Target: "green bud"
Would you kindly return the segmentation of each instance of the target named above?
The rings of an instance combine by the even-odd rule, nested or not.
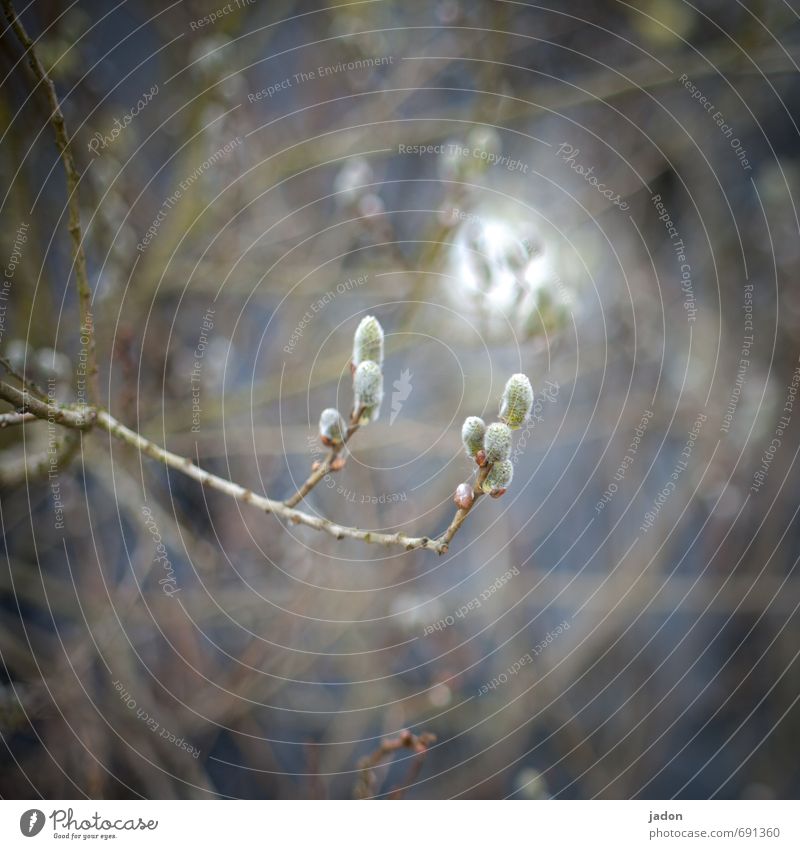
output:
[[[345,430],[345,425],[342,417],[336,409],[332,408],[327,408],[321,413],[319,423],[319,430],[321,441],[326,445],[340,445],[343,441]]]
[[[381,403],[383,398],[383,376],[380,368],[374,361],[366,360],[358,365],[354,375],[353,387],[355,398],[355,407],[356,411],[362,410],[359,424],[365,424],[377,420]]]
[[[483,445],[486,457],[486,461],[491,464],[506,460],[510,454],[512,443],[512,436],[510,428],[506,424],[499,422],[495,422],[488,426],[485,433]]]
[[[515,374],[507,381],[502,397],[499,418],[507,424],[513,430],[519,429],[527,420],[532,408],[534,395],[529,379],[523,374]]]
[[[493,464],[482,486],[483,493],[495,493],[501,490],[505,490],[511,482],[513,475],[513,466],[510,460],[506,459]]]
[[[466,451],[469,456],[474,458],[477,453],[483,446],[483,441],[486,428],[484,421],[479,417],[475,416],[471,416],[465,419],[461,432],[462,440]]]
[[[354,336],[354,341],[352,363],[357,368],[363,361],[372,361],[382,368],[384,352],[384,332],[378,320],[372,316],[366,316],[360,322]]]

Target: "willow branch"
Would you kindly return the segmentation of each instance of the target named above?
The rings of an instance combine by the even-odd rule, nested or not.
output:
[[[72,255],[76,278],[81,322],[81,337],[87,337],[87,383],[89,399],[95,404],[99,401],[98,376],[94,328],[91,310],[91,293],[83,245],[78,192],[79,176],[76,168],[64,119],[54,85],[38,57],[34,44],[18,17],[11,0],[2,0],[3,9],[11,27],[26,51],[28,63],[39,83],[43,86],[51,111],[49,120],[53,127],[57,146],[66,173],[68,210],[69,214],[68,227],[71,239]]]
[[[459,510],[445,533],[439,537],[413,536],[400,532],[390,534],[338,524],[328,519],[303,512],[286,502],[274,500],[205,470],[191,460],[162,448],[124,425],[106,411],[89,408],[75,409],[42,401],[27,392],[0,381],[0,398],[14,405],[17,410],[71,429],[87,430],[96,425],[117,439],[208,487],[232,497],[238,501],[297,524],[301,524],[323,532],[339,540],[348,539],[390,547],[398,546],[408,550],[423,549],[445,554],[451,540],[470,510]],[[480,471],[475,487],[475,501],[481,494],[480,487],[489,469],[485,468]]]
[[[289,506],[285,503],[258,494],[243,486],[204,470],[190,459],[170,452],[123,425],[107,412],[100,410],[96,414],[95,424],[116,438],[139,450],[148,456],[180,472],[197,481],[202,485],[230,496],[236,500],[297,524],[301,524],[323,532],[339,540],[346,538],[390,547],[399,546],[407,550],[424,549],[444,553],[439,541],[426,536],[414,537],[400,532],[389,534],[360,529],[335,523],[325,518],[308,514]]]

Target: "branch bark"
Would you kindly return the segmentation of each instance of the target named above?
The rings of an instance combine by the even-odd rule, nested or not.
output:
[[[426,549],[442,553],[446,550],[438,540],[426,536],[416,537],[399,532],[388,534],[337,524],[323,517],[313,516],[289,506],[284,502],[266,497],[231,481],[204,470],[190,459],[170,452],[123,425],[107,412],[101,410],[96,413],[95,424],[116,438],[139,450],[148,456],[188,476],[203,485],[230,496],[239,501],[297,524],[301,524],[323,532],[339,540],[350,539],[391,547],[398,546],[407,550]]]
[[[18,412],[32,413],[36,418],[51,421],[66,427],[86,430],[91,428],[96,413],[93,408],[74,409],[60,405],[41,400],[25,389],[20,390],[0,380],[0,398],[13,405]]]
[[[79,175],[76,168],[64,119],[54,85],[41,63],[35,50],[34,44],[18,17],[11,0],[1,0],[8,21],[25,50],[29,65],[39,84],[43,86],[51,111],[49,119],[54,131],[56,142],[65,171],[67,184],[68,224],[78,294],[81,323],[81,338],[87,337],[87,385],[89,401],[94,404],[99,403],[98,376],[94,327],[91,309],[91,293],[83,244],[78,193]]]

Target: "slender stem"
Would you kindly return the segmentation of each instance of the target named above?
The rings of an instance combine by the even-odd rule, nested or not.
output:
[[[25,412],[20,413],[10,413],[0,414],[0,428],[5,428],[9,426],[21,424],[32,421],[37,421],[38,417],[31,413]]]
[[[43,401],[32,395],[29,391],[18,389],[4,382],[0,382],[0,398],[10,403],[16,407],[18,412],[30,413],[40,419],[44,419],[68,427],[80,429],[89,429],[92,425],[95,413],[92,408],[76,410]]]
[[[352,413],[349,426],[340,444],[332,446],[328,454],[318,468],[314,470],[294,495],[284,501],[285,506],[294,507],[331,471],[332,464],[343,450],[350,439],[359,428],[359,421],[363,410],[359,410]]]
[[[4,356],[0,355],[0,363],[6,371],[20,382],[20,384],[34,394],[44,399],[47,397],[44,391],[33,381],[27,378],[15,369],[9,360]]]
[[[365,799],[374,796],[377,790],[377,782],[374,770],[387,758],[396,752],[404,748],[410,749],[416,762],[412,767],[410,774],[406,781],[391,794],[392,798],[400,798],[421,768],[428,750],[431,745],[436,742],[436,735],[424,731],[419,735],[415,735],[406,729],[395,738],[388,738],[383,740],[377,749],[359,761],[358,768],[360,772],[355,791],[356,798]]]
[[[322,517],[313,516],[288,506],[283,502],[260,495],[238,484],[208,472],[192,462],[189,458],[182,457],[164,449],[123,425],[107,412],[99,410],[96,415],[96,424],[110,434],[156,460],[194,479],[203,485],[228,495],[239,501],[297,524],[302,524],[328,534],[339,540],[347,538],[388,547],[399,546],[407,550],[426,549],[441,553],[442,549],[436,540],[429,537],[413,537],[400,532],[389,534],[340,525]]]
[[[91,310],[91,293],[83,245],[78,192],[79,176],[75,164],[65,123],[54,85],[39,59],[33,42],[18,17],[11,0],[2,0],[3,9],[10,25],[25,49],[30,67],[39,83],[43,85],[51,109],[50,120],[54,130],[56,142],[66,174],[69,217],[68,225],[72,246],[72,255],[77,285],[81,323],[81,338],[86,337],[88,398],[94,404],[99,403],[98,376],[94,328]]]
[[[28,392],[0,381],[0,398],[12,404],[23,414],[53,422],[72,429],[87,430],[97,425],[111,435],[156,460],[196,480],[203,485],[229,495],[239,501],[297,524],[301,524],[323,532],[340,540],[346,538],[390,547],[399,546],[406,550],[423,549],[445,554],[452,539],[470,510],[458,510],[448,529],[438,539],[425,536],[416,537],[400,532],[390,534],[337,524],[323,517],[311,515],[294,508],[293,504],[259,495],[241,485],[204,470],[190,459],[166,450],[127,427],[107,412],[93,408],[73,409],[39,400]],[[480,470],[474,489],[475,501],[482,493],[480,487],[489,471],[487,467]],[[347,440],[358,429],[357,416],[348,431]],[[20,412],[6,415],[17,416]]]
[[[479,498],[483,495],[482,485],[489,473],[491,465],[487,465],[480,469],[473,491],[473,499],[469,507],[465,508],[458,508],[451,523],[445,532],[436,540],[439,546],[439,553],[445,553],[448,549],[450,543]]]

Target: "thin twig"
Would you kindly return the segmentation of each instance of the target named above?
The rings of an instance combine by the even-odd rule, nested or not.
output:
[[[15,425],[38,420],[38,417],[32,413],[24,412],[16,412],[14,413],[10,413],[0,414],[0,429]]]
[[[16,369],[5,356],[0,355],[0,363],[10,375],[19,381],[21,385],[43,399],[47,398],[45,392],[32,380],[26,377]]]
[[[482,485],[486,479],[492,465],[488,465],[481,468],[476,480],[473,490],[473,499],[469,506],[465,508],[458,508],[451,523],[447,529],[437,540],[440,553],[445,553],[448,549],[450,543],[479,498],[483,495]]]
[[[421,769],[429,747],[436,742],[436,736],[426,731],[416,736],[407,730],[403,730],[398,737],[384,739],[378,748],[360,760],[357,766],[360,772],[355,791],[356,798],[363,799],[373,797],[377,791],[377,779],[374,769],[394,753],[404,748],[411,749],[415,760],[407,780],[391,794],[392,798],[400,798],[411,782]]]
[[[74,409],[41,401],[25,391],[0,382],[0,397],[19,409],[68,428],[87,430],[97,425],[116,438],[139,450],[148,456],[196,480],[203,485],[224,493],[239,501],[297,524],[301,524],[323,532],[340,540],[346,538],[390,547],[399,546],[406,550],[423,549],[443,554],[469,511],[459,510],[449,528],[441,537],[413,536],[400,532],[390,534],[337,524],[323,517],[310,515],[287,504],[258,494],[243,486],[204,470],[190,459],[170,452],[125,426],[106,411],[93,408]],[[477,481],[475,499],[480,495],[479,487],[489,469],[482,469]]]
[[[340,540],[347,538],[389,547],[399,546],[407,550],[426,549],[443,553],[438,541],[427,536],[413,537],[400,532],[389,534],[340,525],[322,517],[313,516],[288,506],[283,502],[260,495],[245,487],[204,470],[189,459],[167,451],[119,422],[107,412],[100,410],[96,414],[96,424],[118,439],[138,449],[143,453],[192,478],[203,485],[228,495],[239,501],[297,524],[301,524],[321,531]]]
[[[10,25],[25,49],[29,65],[38,81],[43,86],[51,109],[50,120],[54,130],[56,142],[66,174],[69,217],[68,227],[70,234],[78,294],[81,322],[81,337],[86,337],[87,361],[87,383],[89,400],[96,405],[99,401],[98,374],[93,319],[91,311],[91,293],[83,245],[78,188],[80,178],[76,168],[64,119],[54,85],[37,55],[33,42],[18,17],[11,0],[2,0],[3,9]]]
[[[91,428],[95,413],[93,408],[74,409],[57,404],[53,404],[39,399],[26,390],[20,390],[4,382],[0,382],[0,398],[15,406],[18,412],[32,413],[36,418],[48,420],[66,427],[81,429],[87,429]]]
[[[334,463],[351,438],[359,428],[359,421],[362,410],[352,412],[350,423],[341,443],[332,446],[327,456],[311,474],[294,495],[283,502],[288,507],[295,507],[330,471],[335,470]]]

